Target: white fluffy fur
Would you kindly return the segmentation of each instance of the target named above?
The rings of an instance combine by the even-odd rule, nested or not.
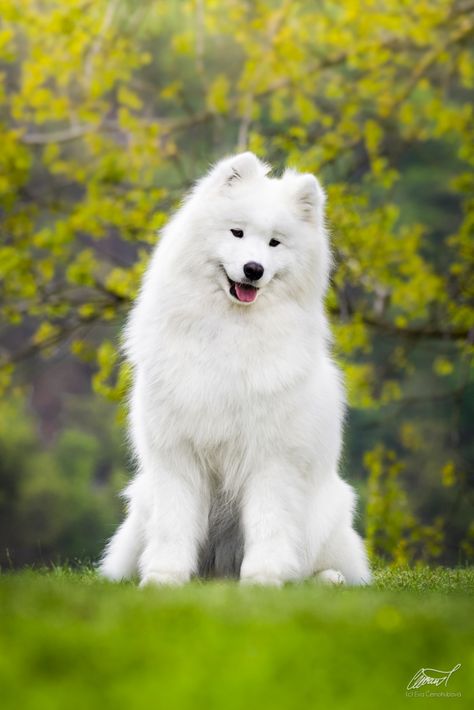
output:
[[[106,549],[100,571],[114,581],[139,573],[142,584],[182,584],[197,572],[199,547],[206,541],[210,503],[217,488],[239,504],[244,537],[244,555],[240,573],[241,582],[277,585],[313,575],[326,582],[358,584],[370,582],[370,572],[363,543],[352,527],[355,496],[352,488],[337,475],[345,406],[342,379],[328,352],[329,333],[323,305],[330,266],[330,252],[324,224],[324,193],[315,177],[287,170],[280,179],[268,178],[268,168],[249,152],[221,161],[200,181],[164,231],[153,256],[126,330],[126,354],[134,369],[130,430],[139,470],[126,492],[129,513]],[[226,274],[235,281],[244,281],[243,264],[255,260],[265,267],[256,302],[241,304],[230,295]],[[229,229],[242,228],[245,237],[237,239]],[[281,241],[278,247],[268,246],[271,238]]]

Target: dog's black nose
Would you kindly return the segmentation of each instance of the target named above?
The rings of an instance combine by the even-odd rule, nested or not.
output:
[[[264,272],[264,268],[261,264],[254,262],[249,262],[244,265],[243,270],[246,277],[251,280],[255,281],[261,278]]]

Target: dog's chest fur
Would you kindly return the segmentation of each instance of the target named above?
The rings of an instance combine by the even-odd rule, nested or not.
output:
[[[191,431],[197,445],[204,445],[208,442],[225,441],[230,437],[236,440],[241,432],[246,438],[271,422],[278,426],[278,411],[284,417],[290,414],[294,395],[314,364],[311,354],[311,340],[300,322],[266,321],[264,326],[256,319],[219,320],[201,315],[200,319],[184,319],[172,321],[161,332],[156,344],[156,353],[150,377],[156,397],[156,406],[165,406],[169,422],[180,431]]]

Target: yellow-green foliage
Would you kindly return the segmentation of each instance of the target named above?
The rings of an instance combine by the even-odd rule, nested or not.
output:
[[[442,553],[444,538],[444,519],[439,517],[430,525],[422,525],[416,518],[411,509],[407,494],[400,479],[404,464],[398,460],[394,451],[385,449],[383,445],[379,445],[365,454],[364,463],[369,475],[368,484],[367,523],[367,545],[372,556],[379,555],[392,560],[396,565],[404,565],[416,558],[432,562]]]
[[[140,244],[152,243],[173,201],[214,155],[226,150],[254,146],[280,164],[286,163],[327,176],[338,269],[334,281],[336,311],[343,287],[353,283],[365,291],[365,310],[352,314],[361,325],[378,297],[391,305],[381,312],[400,331],[429,318],[436,303],[446,333],[464,333],[474,323],[470,308],[451,302],[445,280],[422,255],[423,224],[404,225],[390,191],[401,175],[390,163],[390,140],[407,142],[449,139],[462,162],[452,178],[452,191],[472,197],[472,109],[467,92],[474,82],[469,48],[474,29],[472,14],[448,0],[417,3],[410,12],[397,0],[380,4],[359,0],[340,4],[273,2],[148,3],[146,8],[110,1],[3,0],[0,37],[2,130],[0,201],[5,212],[0,260],[5,298],[3,315],[15,323],[32,311],[40,319],[68,318],[79,325],[86,312],[90,318],[108,317],[134,295],[147,253],[132,270],[130,258],[122,270],[99,243],[113,234]],[[467,219],[451,239],[451,273],[466,290],[472,220]],[[203,145],[213,134],[219,145],[199,160],[189,145],[199,125],[204,124]],[[366,165],[358,184],[350,179],[360,160]],[[50,292],[59,279],[63,289]],[[230,127],[223,136],[222,121]]]

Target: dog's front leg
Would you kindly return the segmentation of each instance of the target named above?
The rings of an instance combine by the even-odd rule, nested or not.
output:
[[[153,468],[147,472],[151,485],[150,515],[145,526],[144,550],[139,561],[141,586],[152,584],[159,585],[163,584],[178,585],[187,582],[197,569],[199,547],[207,531],[208,509],[208,495],[203,477],[191,454],[183,449],[182,451],[160,452],[153,457]]]
[[[243,583],[281,586],[286,581],[300,579],[305,575],[304,546],[304,494],[298,484],[298,473],[277,462],[255,473],[246,482],[242,504],[242,518],[245,542],[244,555],[240,576]]]

